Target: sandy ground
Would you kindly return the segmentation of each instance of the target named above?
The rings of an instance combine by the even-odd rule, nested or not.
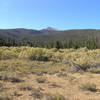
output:
[[[67,74],[67,72],[65,76],[60,76],[56,73],[52,75],[48,74],[46,74],[40,75],[30,74],[25,77],[21,78],[24,80],[23,82],[15,83],[3,81],[0,81],[1,85],[2,83],[5,88],[8,88],[1,92],[2,93],[6,95],[4,96],[10,95],[12,96],[14,100],[48,100],[45,98],[45,94],[58,94],[63,95],[66,99],[67,100],[100,100],[100,90],[99,92],[100,86],[100,79],[99,81],[100,75],[98,74],[94,74],[86,73],[82,74],[78,73],[74,74]],[[82,85],[83,84],[87,84],[88,86],[88,83],[93,84],[97,85],[96,86],[97,91],[93,92],[88,90],[83,90],[80,88]],[[38,99],[33,97],[35,96],[31,96],[31,94],[34,89],[40,90],[41,94],[42,92],[44,96],[42,98]],[[42,83],[38,83],[36,79],[41,77],[46,79],[46,81]],[[20,88],[25,86],[29,86],[29,87],[31,86],[33,90],[21,90]]]

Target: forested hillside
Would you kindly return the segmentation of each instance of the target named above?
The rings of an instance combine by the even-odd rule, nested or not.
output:
[[[88,29],[73,30],[69,30],[61,31],[55,30],[51,29],[53,30],[47,29],[39,30],[25,29],[21,28],[19,29],[1,29],[0,32],[0,46],[28,46],[39,47],[54,48],[52,47],[59,48],[74,48],[87,47],[91,49],[96,48],[100,48],[100,30]]]

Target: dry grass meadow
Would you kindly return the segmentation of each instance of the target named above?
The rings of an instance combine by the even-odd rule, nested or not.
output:
[[[86,48],[76,49],[78,50],[72,49],[58,49],[60,50],[54,49],[33,48],[31,47],[0,47],[0,100],[100,100],[100,53],[100,49],[94,50],[89,50]]]

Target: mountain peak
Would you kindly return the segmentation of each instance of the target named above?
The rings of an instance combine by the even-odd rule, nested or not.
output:
[[[42,30],[53,31],[58,31],[58,29],[52,27],[48,27],[45,29]]]

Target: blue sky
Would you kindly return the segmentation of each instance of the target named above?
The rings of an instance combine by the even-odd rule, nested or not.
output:
[[[64,30],[67,29],[93,29],[100,29],[100,0],[0,0],[0,29],[17,28],[41,29],[49,26]]]

